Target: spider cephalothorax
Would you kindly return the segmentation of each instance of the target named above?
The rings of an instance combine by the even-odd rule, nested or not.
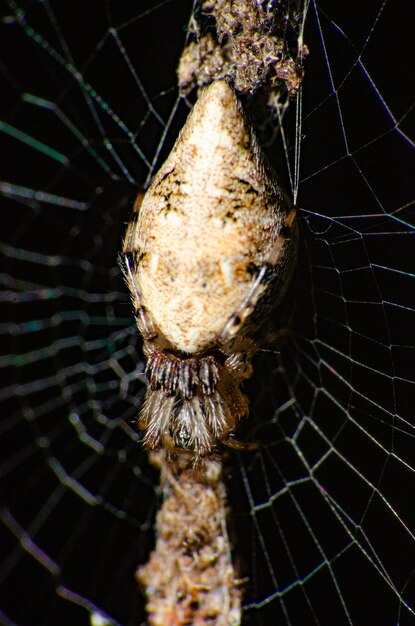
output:
[[[218,442],[228,443],[238,420],[246,415],[248,408],[247,400],[240,388],[241,381],[250,375],[250,368],[245,361],[246,355],[240,354],[230,357],[220,354],[182,358],[169,353],[154,351],[148,360],[147,371],[150,389],[140,417],[140,424],[146,431],[146,444],[152,448],[165,444],[166,448],[176,446],[197,452],[200,456],[210,453]]]
[[[121,262],[134,305],[138,327],[143,335],[149,384],[139,423],[145,434],[144,442],[150,448],[164,447],[188,449],[198,456],[210,455],[219,443],[230,445],[239,420],[248,413],[248,402],[239,385],[251,375],[250,359],[260,345],[257,340],[258,330],[265,325],[267,316],[282,297],[292,272],[296,246],[295,210],[290,208],[287,200],[263,156],[238,99],[226,81],[217,81],[204,90],[188,119],[170,155],[154,179],[142,200],[136,202],[135,213],[127,229]]]

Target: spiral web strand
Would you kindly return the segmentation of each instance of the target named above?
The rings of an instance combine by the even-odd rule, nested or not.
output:
[[[153,523],[160,500],[156,474],[141,449],[136,420],[145,385],[141,344],[116,259],[137,189],[147,184],[168,153],[187,114],[188,104],[177,95],[175,70],[187,36],[193,5],[177,0],[156,3],[90,2],[81,9],[54,1],[4,2],[0,39],[2,94],[0,132],[2,163],[0,190],[3,213],[1,243],[1,432],[2,549],[0,621],[5,624],[138,624],[144,620],[144,601],[137,592],[133,571],[146,560],[154,544]],[[244,614],[245,624],[415,624],[415,529],[413,512],[415,423],[413,418],[414,364],[413,190],[412,185],[414,100],[411,91],[411,7],[378,1],[363,9],[356,3],[334,8],[330,2],[309,3],[303,39],[310,50],[300,104],[277,108],[283,127],[269,150],[300,208],[302,239],[290,334],[282,339],[277,349],[258,356],[253,380],[246,385],[253,409],[241,435],[260,444],[255,451],[232,454],[227,482],[242,573],[248,577]]]

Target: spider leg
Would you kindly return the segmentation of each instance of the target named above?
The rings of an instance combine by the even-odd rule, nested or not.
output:
[[[136,198],[133,209],[133,213],[127,227],[123,243],[122,250],[124,254],[129,252],[133,252],[137,250],[137,243],[136,239],[137,229],[137,223],[139,216],[141,205],[145,195],[141,192],[139,192]]]
[[[123,244],[122,252],[119,256],[119,262],[130,292],[138,327],[145,341],[151,341],[158,337],[159,333],[151,315],[147,309],[143,306],[138,287],[136,278],[137,268],[137,261],[140,257],[140,251],[136,237],[137,231],[136,226],[144,194],[139,191],[134,204],[133,214],[127,228]]]
[[[235,337],[243,326],[245,322],[255,310],[258,303],[266,291],[270,291],[270,286],[278,274],[279,270],[278,265],[284,257],[282,250],[286,243],[291,237],[296,227],[295,216],[296,218],[296,210],[294,207],[286,217],[282,228],[280,234],[276,239],[275,244],[268,257],[260,268],[253,282],[249,291],[237,309],[228,320],[223,328],[219,337],[219,341],[223,344],[225,344]]]
[[[270,267],[264,265],[260,270],[255,279],[248,293],[234,313],[230,317],[223,328],[219,336],[219,342],[225,344],[236,336],[247,318],[253,313],[260,298],[263,294],[267,286],[265,282],[265,276]]]
[[[221,444],[232,449],[240,451],[244,451],[255,450],[259,448],[260,442],[241,442],[229,435],[229,436],[221,440]]]
[[[124,253],[119,255],[119,262],[131,295],[138,327],[145,341],[153,341],[159,334],[149,311],[143,306],[135,277],[134,267],[135,259],[135,253],[124,251]]]

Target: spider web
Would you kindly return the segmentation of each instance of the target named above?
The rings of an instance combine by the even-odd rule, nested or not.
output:
[[[160,499],[156,475],[141,448],[135,421],[144,389],[141,344],[116,258],[134,197],[166,157],[189,109],[178,97],[175,74],[192,9],[190,1],[91,1],[79,7],[61,0],[18,2],[4,2],[0,37],[2,90],[0,131],[2,163],[1,320],[2,371],[1,410],[2,560],[0,621],[7,625],[137,624],[144,620],[144,602],[137,592],[133,571],[146,560],[154,543],[153,522]],[[248,578],[244,616],[247,625],[415,624],[414,419],[410,398],[414,396],[413,191],[411,181],[414,147],[410,130],[413,108],[411,3],[382,2],[338,4],[325,1],[309,5],[304,39],[310,50],[300,108],[290,107],[272,152],[283,155],[281,170],[300,208],[302,239],[294,294],[293,333],[281,341],[278,351],[258,355],[254,377],[247,386],[253,407],[244,435],[261,443],[256,451],[232,455],[229,464],[228,489],[241,568]]]

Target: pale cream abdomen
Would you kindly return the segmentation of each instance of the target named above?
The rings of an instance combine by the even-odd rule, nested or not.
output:
[[[161,214],[153,221],[152,232],[154,236],[142,249],[144,254],[139,275],[139,288],[144,305],[152,314],[155,324],[176,348],[184,352],[193,353],[203,350],[213,342],[235,310],[246,296],[252,283],[252,259],[257,256],[257,251],[250,246],[249,238],[235,223],[211,217],[198,224],[196,219],[185,214],[172,223]]]
[[[286,197],[262,154],[237,96],[227,83],[218,81],[206,88],[195,105],[171,153],[148,189],[142,201],[138,199],[124,241],[121,263],[131,295],[138,327],[143,335],[149,385],[138,423],[145,432],[144,444],[153,450],[161,446],[192,451],[197,459],[212,454],[218,444],[239,447],[232,436],[238,423],[248,412],[248,400],[239,386],[252,374],[251,358],[268,332],[268,315],[283,296],[292,272],[296,243],[295,209],[290,210]]]
[[[216,82],[203,93],[189,117],[171,153],[145,194],[136,225],[129,235],[129,247],[136,250],[135,282],[143,305],[158,329],[177,350],[193,354],[207,349],[218,337],[227,322],[248,295],[260,267],[267,263],[278,264],[278,239],[287,210],[285,197],[270,175],[239,102],[233,91],[226,82]]]

